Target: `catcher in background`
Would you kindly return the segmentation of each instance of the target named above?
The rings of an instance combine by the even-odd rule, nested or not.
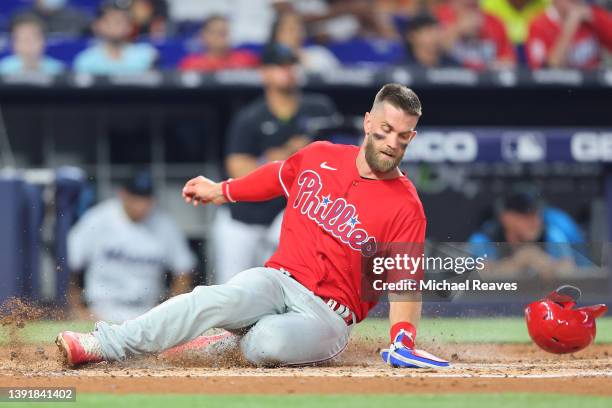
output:
[[[303,148],[284,161],[270,162],[243,177],[218,183],[201,176],[188,180],[182,192],[184,199],[195,206],[210,203],[218,205],[238,201],[263,201],[284,195],[287,199],[278,248],[264,266],[246,270],[235,276],[226,284],[196,287],[191,293],[176,296],[138,317],[118,325],[98,321],[92,333],[61,332],[55,341],[70,364],[118,360],[146,353],[157,353],[174,347],[218,350],[214,346],[223,340],[233,339],[246,360],[255,365],[268,366],[313,364],[332,359],[344,350],[354,325],[365,318],[376,302],[364,300],[361,295],[361,274],[362,251],[368,252],[379,243],[393,242],[424,243],[426,220],[422,205],[414,186],[398,167],[409,144],[416,136],[415,128],[421,115],[421,103],[413,91],[399,84],[387,84],[378,92],[370,112],[365,113],[363,124],[365,137],[360,147],[317,142]],[[410,292],[402,301],[390,301],[390,347],[381,352],[384,361],[392,366],[409,367],[446,367],[448,362],[414,348],[421,311],[420,292]],[[227,329],[223,335],[205,336],[205,332],[212,328]]]

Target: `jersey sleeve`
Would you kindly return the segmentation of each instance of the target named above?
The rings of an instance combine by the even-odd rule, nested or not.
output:
[[[222,192],[225,198],[230,202],[253,202],[266,201],[283,195],[283,191],[280,180],[280,171],[284,163],[280,161],[275,161],[263,165],[245,176],[235,179],[228,179],[222,183]]]
[[[269,200],[284,195],[288,197],[296,176],[301,168],[304,157],[312,151],[319,145],[326,142],[315,142],[303,148],[284,161],[277,161],[268,163],[262,166],[245,176],[237,179],[230,179],[222,183],[222,190],[226,199],[231,202],[253,202]]]
[[[287,198],[289,196],[292,186],[301,164],[303,154],[301,151],[295,153],[283,162],[279,170],[279,180],[284,194]]]

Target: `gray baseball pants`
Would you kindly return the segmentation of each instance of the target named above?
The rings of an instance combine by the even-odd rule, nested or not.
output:
[[[274,365],[298,365],[325,361],[339,354],[348,344],[350,328],[341,317],[329,308],[324,301],[296,281],[282,272],[271,268],[258,267],[241,272],[224,285],[198,286],[192,292],[174,297],[136,318],[117,325],[98,321],[94,335],[99,341],[105,358],[110,361],[146,353],[156,353],[192,340],[212,328],[232,330],[249,329],[239,342],[242,355],[250,362],[259,366]]]

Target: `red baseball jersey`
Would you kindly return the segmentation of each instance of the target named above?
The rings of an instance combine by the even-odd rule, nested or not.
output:
[[[274,268],[287,270],[293,277],[318,296],[333,299],[350,308],[355,314],[358,321],[363,320],[375,302],[361,300],[361,251],[365,244],[397,242],[424,243],[426,220],[423,208],[415,188],[409,179],[403,176],[387,180],[376,180],[363,178],[359,175],[356,163],[359,148],[355,146],[334,144],[327,142],[316,142],[299,151],[284,162],[267,165],[248,176],[227,183],[225,189],[226,197],[239,201],[246,200],[254,201],[268,198],[281,191],[287,198],[278,249],[265,265]]]
[[[582,24],[575,33],[566,57],[568,67],[583,69],[590,69],[599,67],[602,55],[601,45],[612,51],[612,14],[601,7],[592,6],[592,13],[593,17],[591,22]],[[561,18],[554,8],[549,8],[546,12],[535,18],[530,25],[526,47],[529,65],[535,69],[545,67],[549,56],[561,34],[562,26]]]
[[[503,23],[500,19],[493,15],[483,12],[483,20],[478,37],[476,41],[470,40],[458,41],[451,50],[451,54],[454,58],[462,63],[464,67],[479,70],[487,68],[497,61],[501,61],[505,60],[512,61],[516,59],[514,48]],[[435,11],[436,16],[441,23],[445,26],[455,24],[458,18],[457,13],[451,5],[444,4],[437,7]]]

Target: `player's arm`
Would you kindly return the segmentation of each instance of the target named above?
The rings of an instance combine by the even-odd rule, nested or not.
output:
[[[215,182],[203,176],[199,176],[188,181],[182,191],[182,195],[186,202],[194,205],[211,203],[219,205],[229,202],[253,202],[269,200],[283,195],[288,196],[289,192],[297,171],[300,167],[304,153],[319,146],[321,142],[315,142],[298,151],[286,160],[268,163],[237,179],[229,179],[222,182]]]
[[[388,296],[390,304],[389,316],[390,326],[390,347],[381,351],[381,356],[386,363],[394,367],[447,367],[449,362],[414,348],[417,334],[417,327],[420,321],[422,304],[421,293],[419,289],[409,291],[395,292],[389,292]],[[425,238],[426,221],[424,217],[413,218],[409,217],[402,217],[403,222],[397,222],[399,233],[391,234],[393,243],[402,243],[403,254],[412,257],[422,256],[424,250],[423,245]],[[423,270],[418,270],[415,275],[411,274],[411,279],[418,281],[423,279]],[[398,278],[405,278],[400,270]]]
[[[398,331],[397,327],[402,326],[409,326],[403,323],[408,323],[416,330],[420,321],[422,304],[420,292],[415,291],[407,293],[404,293],[396,295],[392,293],[389,294],[390,307],[389,314],[389,319],[391,330],[392,338],[396,336],[393,335]]]
[[[395,341],[401,331],[405,332],[402,342],[409,348],[414,348],[414,341],[416,337],[416,330],[420,320],[421,312],[421,293],[419,289],[414,290],[388,293],[388,297],[390,304],[389,317],[391,342]],[[398,226],[398,230],[394,233],[388,256],[393,257],[397,255],[415,257],[421,256],[424,251],[424,245],[426,226],[426,221],[424,217],[415,217],[410,214],[405,214]],[[419,270],[407,277],[405,271],[400,270],[387,276],[391,281],[402,280],[408,278],[418,281],[423,278],[423,271]]]
[[[280,196],[284,194],[284,188],[281,181],[281,172],[284,162],[273,162],[264,165],[256,169],[245,176],[237,179],[231,179],[221,182],[215,182],[203,176],[199,176],[188,181],[181,192],[186,202],[194,205],[211,203],[219,205],[229,202],[248,201],[266,201]]]
[[[390,308],[389,312],[390,332],[390,337],[392,341],[399,335],[402,330],[407,334],[402,337],[402,341],[408,348],[414,348],[414,344],[417,328],[420,321],[422,305],[421,296],[420,292],[415,291],[411,292],[404,292],[400,294],[389,293]]]

